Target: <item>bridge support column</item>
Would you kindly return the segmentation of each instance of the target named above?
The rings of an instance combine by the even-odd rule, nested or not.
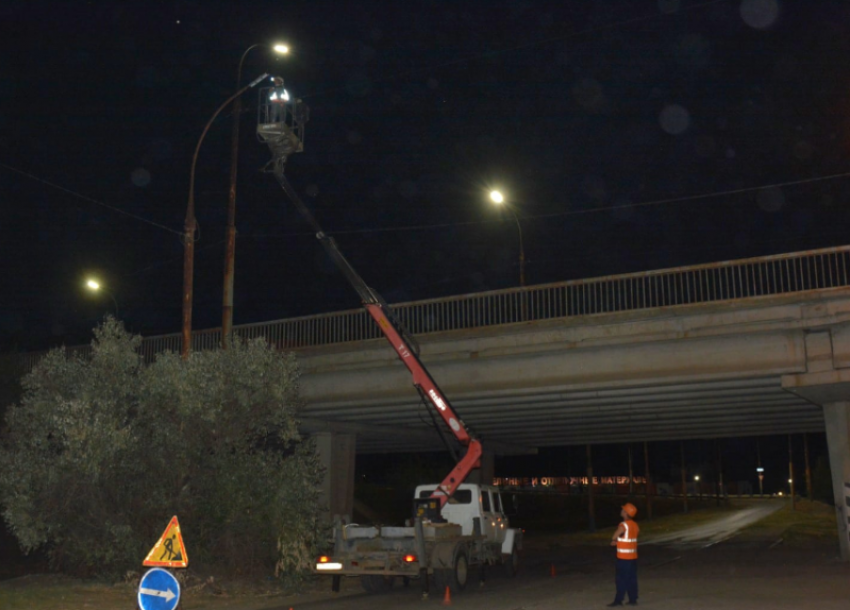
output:
[[[850,402],[837,402],[824,404],[824,411],[826,432],[837,521],[841,556],[843,561],[850,561]]]
[[[353,511],[354,494],[356,434],[351,433],[325,432],[318,432],[313,435],[316,441],[316,446],[320,461],[325,470],[324,479],[322,483],[322,490],[321,503],[327,511],[326,516],[330,521],[337,516],[344,517],[350,522]]]

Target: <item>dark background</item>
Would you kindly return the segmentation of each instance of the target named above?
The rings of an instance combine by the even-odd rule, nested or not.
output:
[[[253,43],[286,40],[295,52],[282,60],[258,48],[245,63],[245,81],[267,70],[285,77],[288,89],[311,106],[305,152],[289,159],[287,175],[360,273],[392,303],[518,285],[516,224],[485,200],[494,185],[506,190],[521,219],[530,284],[614,274],[845,244],[850,184],[848,178],[850,6],[839,2],[795,3],[779,0],[537,2],[514,0],[439,2],[242,2],[3,2],[0,7],[0,252],[0,348],[11,351],[88,342],[93,325],[116,308],[109,297],[86,294],[81,281],[96,272],[108,287],[129,330],[147,335],[180,331],[183,228],[192,151],[212,112],[234,91],[238,57]],[[258,171],[270,157],[254,136],[256,93],[245,95],[239,168],[234,323],[241,324],[357,307],[358,301],[270,177]],[[195,265],[194,328],[220,326],[231,115],[226,109],[209,131],[197,165],[196,202],[200,230]],[[580,458],[566,450],[509,466],[541,475],[581,474]],[[747,439],[726,442],[730,463],[751,474],[756,444]],[[762,452],[770,473],[787,470],[785,438],[774,438]],[[602,463],[600,474],[622,474],[624,461],[612,448],[611,468]],[[677,464],[676,447],[659,459]],[[822,436],[812,446],[823,453]]]
[[[776,0],[555,3],[490,0],[454,2],[5,2],[0,9],[4,32],[0,45],[0,193],[4,271],[0,276],[0,332],[5,347],[23,349],[89,341],[91,327],[115,306],[107,296],[94,297],[81,288],[84,275],[97,272],[117,300],[120,316],[133,331],[149,334],[180,330],[182,232],[192,151],[211,113],[234,91],[237,59],[253,43],[287,40],[295,52],[282,60],[259,48],[246,59],[245,80],[266,71],[277,73],[312,109],[304,153],[291,157],[286,173],[358,269],[391,302],[512,286],[518,283],[517,226],[485,200],[489,186],[498,185],[508,193],[521,217],[531,284],[844,244],[850,182],[844,177],[779,187],[773,185],[847,173],[849,7],[843,3],[793,3]],[[358,306],[356,297],[334,269],[270,176],[257,172],[270,155],[254,136],[256,93],[244,97],[238,200],[234,322],[247,323]],[[220,326],[231,116],[226,109],[209,132],[198,160],[195,328]],[[656,205],[622,206],[718,193],[722,194]]]

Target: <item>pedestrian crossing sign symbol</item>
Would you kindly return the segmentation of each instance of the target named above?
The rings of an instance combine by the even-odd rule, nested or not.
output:
[[[179,568],[184,568],[188,566],[188,559],[183,541],[180,526],[176,515],[174,516],[159,540],[149,553],[143,562],[144,566]]]

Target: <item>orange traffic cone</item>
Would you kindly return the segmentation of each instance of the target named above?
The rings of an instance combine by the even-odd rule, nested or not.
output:
[[[556,575],[556,569],[554,563],[550,565],[550,575],[553,579]]]
[[[444,598],[442,604],[444,606],[450,606],[451,604],[451,597],[450,590],[449,586],[446,586],[445,591]]]

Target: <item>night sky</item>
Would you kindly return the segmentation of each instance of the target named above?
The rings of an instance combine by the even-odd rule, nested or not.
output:
[[[488,190],[497,186],[506,192],[522,222],[529,285],[846,244],[850,196],[850,62],[850,3],[770,0],[351,2],[216,2],[103,2],[14,0],[0,3],[0,181],[3,272],[0,276],[0,348],[25,350],[89,342],[93,325],[116,308],[130,330],[147,335],[179,332],[181,319],[182,241],[192,152],[212,112],[234,92],[238,57],[253,43],[289,42],[294,52],[284,59],[257,48],[245,60],[244,82],[266,71],[283,76],[289,91],[311,107],[304,152],[290,158],[286,174],[364,278],[393,302],[516,286],[519,274],[516,224],[486,200]],[[358,307],[357,297],[334,268],[270,175],[259,172],[270,156],[254,135],[257,93],[244,95],[239,164],[234,322],[240,324]],[[219,327],[232,115],[228,108],[214,123],[201,150],[196,178],[196,208],[200,228],[195,265],[194,328]],[[96,273],[116,299],[85,293],[83,279]]]
[[[850,6],[840,2],[794,3],[776,0],[549,3],[494,0],[485,2],[5,2],[0,9],[4,30],[0,71],[0,183],[4,264],[0,326],[5,348],[28,349],[89,340],[91,326],[116,307],[106,294],[96,297],[81,288],[84,276],[96,272],[108,286],[129,329],[145,334],[180,331],[183,229],[192,152],[211,113],[234,92],[238,57],[252,43],[287,41],[295,52],[285,59],[257,48],[245,60],[245,81],[266,71],[281,75],[290,91],[311,106],[305,152],[289,159],[287,175],[366,280],[393,302],[514,286],[518,283],[518,235],[513,219],[486,201],[489,187],[506,191],[522,222],[529,284],[589,277],[844,244],[850,194],[848,143]],[[357,298],[334,269],[270,175],[260,173],[269,151],[254,138],[257,93],[245,94],[239,164],[234,323],[246,323],[358,307]],[[231,114],[227,108],[209,131],[198,160],[195,329],[220,326]]]

